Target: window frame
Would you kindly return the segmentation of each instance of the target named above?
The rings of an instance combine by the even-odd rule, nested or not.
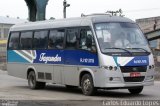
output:
[[[66,28],[52,28],[54,29],[49,29],[48,40],[47,44],[48,45],[50,36],[51,31],[58,30],[64,30],[63,45],[63,48],[61,49],[54,48],[48,49],[48,46],[47,47],[47,50],[61,50],[65,49],[65,42],[66,32]]]
[[[65,36],[64,49],[67,50],[78,50],[78,46],[79,38],[78,40],[80,33],[80,27],[68,27],[66,28],[65,29]],[[77,29],[78,30],[78,34],[76,38],[76,44],[75,48],[71,49],[73,48],[67,48],[66,44],[67,42],[67,30],[71,30],[69,29]]]
[[[97,50],[98,50],[96,42],[96,37],[94,36],[94,32],[92,28],[90,27],[92,26],[82,26],[81,28],[80,26],[78,39],[78,44],[77,49],[79,50],[86,51],[92,53],[97,54]],[[82,29],[87,29],[91,30],[92,36],[95,43],[96,52],[88,51],[90,50],[81,49],[80,46],[80,41],[81,37],[80,33]]]
[[[20,48],[19,46],[20,49],[18,50],[33,50],[33,41],[34,31],[32,30],[27,30],[25,31],[20,31],[20,39],[19,37],[20,41],[19,39],[19,44]],[[20,44],[22,33],[26,33],[24,32],[31,32],[32,34],[32,40],[31,49],[25,49],[21,48]]]
[[[49,36],[49,31],[50,33],[49,29],[38,29],[38,30],[33,30],[32,45],[32,50],[48,50],[48,45],[47,47],[48,43],[49,38],[48,40]],[[43,48],[35,48],[34,46],[34,42],[35,32],[37,31],[38,32],[43,31],[47,31],[47,42],[46,47],[42,49]]]
[[[20,41],[20,37],[21,33],[20,31],[11,31],[9,34],[9,36],[7,46],[7,50],[20,50],[20,46],[19,45]],[[18,43],[18,48],[16,49],[10,48],[9,46],[12,33],[18,33],[18,37],[19,35],[18,40],[19,38]]]

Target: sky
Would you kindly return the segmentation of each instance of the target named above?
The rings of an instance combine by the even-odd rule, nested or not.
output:
[[[86,14],[99,13],[103,13],[107,11],[115,11],[120,9],[121,8],[125,17],[127,17],[133,20],[141,18],[145,18],[150,17],[160,16],[160,0],[67,0],[67,1],[70,5],[71,6],[67,8],[67,17],[80,17],[81,13]],[[24,0],[0,0],[0,16],[5,16],[14,17],[12,18],[20,17],[20,19],[27,19],[28,17],[28,9],[26,4]],[[53,17],[57,19],[63,18],[63,0],[49,0],[48,3],[46,10],[46,18],[48,19],[51,17]]]

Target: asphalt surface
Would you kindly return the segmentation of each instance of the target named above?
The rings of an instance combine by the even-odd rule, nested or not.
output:
[[[16,77],[8,76],[6,71],[0,71],[0,100],[4,100],[3,101],[0,101],[0,105],[4,106],[8,101],[9,100],[13,100],[11,101],[8,102],[11,103],[11,105],[13,101],[14,104],[16,104],[18,100],[18,106],[29,106],[33,105],[42,106],[42,105],[49,106],[68,106],[73,105],[84,106],[91,105],[95,106],[100,105],[106,105],[106,102],[103,101],[114,100],[132,100],[132,101],[136,100],[160,100],[160,81],[155,81],[155,82],[154,86],[146,86],[141,94],[137,95],[131,95],[126,89],[110,90],[100,90],[94,95],[96,96],[84,96],[81,91],[80,89],[68,89],[64,86],[59,85],[47,84],[46,88],[45,89],[37,90],[33,90],[29,89],[28,85],[26,80],[17,78]],[[160,101],[159,101],[159,105],[160,105]],[[2,102],[4,103],[2,104],[1,102]]]

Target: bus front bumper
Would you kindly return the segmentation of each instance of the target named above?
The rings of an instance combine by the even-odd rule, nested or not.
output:
[[[123,83],[121,81],[121,83],[119,82],[115,83],[117,82],[112,83],[114,82],[111,83],[107,83],[104,87],[103,85],[103,88],[121,88],[134,87],[143,86],[147,86],[154,85],[154,81],[145,81],[143,82],[127,82]]]

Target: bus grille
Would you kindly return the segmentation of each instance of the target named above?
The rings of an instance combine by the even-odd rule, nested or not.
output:
[[[146,72],[147,68],[147,66],[121,66],[120,68],[122,72],[123,73],[136,72]]]
[[[124,77],[124,81],[127,82],[142,82],[143,81],[145,77],[143,76],[139,77]]]

